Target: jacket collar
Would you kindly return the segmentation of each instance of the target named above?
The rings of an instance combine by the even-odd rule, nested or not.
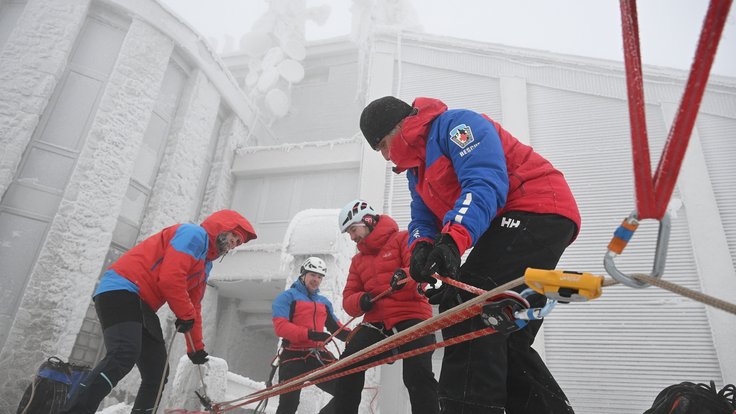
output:
[[[360,241],[357,245],[358,250],[363,254],[374,255],[378,253],[388,240],[392,234],[398,231],[398,226],[394,219],[389,216],[384,214],[379,216],[378,222],[374,228],[367,237]]]
[[[393,140],[389,151],[391,160],[395,165],[394,172],[400,173],[408,169],[417,167],[424,164],[426,151],[426,146],[429,133],[433,120],[446,111],[447,107],[442,101],[432,98],[420,98],[415,99],[412,105],[416,110],[415,113],[405,118],[397,136]]]
[[[317,295],[319,292],[319,287],[314,293],[310,294],[309,291],[306,286],[301,280],[300,278],[296,278],[298,279],[292,283],[291,288],[295,289],[308,296]]]

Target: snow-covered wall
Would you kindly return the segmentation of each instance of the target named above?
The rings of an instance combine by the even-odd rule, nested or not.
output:
[[[116,1],[28,1],[18,19],[0,21],[13,27],[0,27],[0,31],[10,33],[0,52],[0,191],[0,255],[7,270],[9,261],[31,261],[29,274],[2,274],[10,289],[4,289],[0,320],[0,414],[14,412],[23,390],[46,357],[56,355],[66,359],[70,356],[90,303],[90,298],[120,224],[121,211],[130,212],[130,189],[146,140],[159,134],[164,145],[147,194],[151,195],[140,212],[141,222],[135,229],[140,239],[176,222],[194,221],[230,204],[233,180],[230,171],[236,146],[258,142],[261,137],[251,135],[254,120],[249,103],[217,57],[192,29],[154,0],[140,0],[124,4]],[[76,135],[68,135],[77,147],[55,151],[70,160],[69,175],[58,191],[40,186],[45,178],[20,181],[28,169],[30,149],[52,150],[44,128],[57,120],[63,128],[74,127]],[[52,208],[36,240],[9,225],[39,218],[33,207],[34,203]],[[205,339],[214,348],[218,300],[217,289],[211,288],[203,306],[206,311]],[[161,97],[165,77],[173,63],[184,76],[181,97]],[[174,105],[171,120],[166,129],[151,129],[152,114],[165,117],[159,105],[163,102]],[[19,198],[29,185],[59,198],[57,210],[37,194]],[[110,61],[109,74],[94,68],[94,61]],[[165,333],[170,330],[169,312],[162,310],[161,315]],[[75,109],[75,117],[62,117],[64,104]],[[171,357],[181,356],[184,348],[179,339]],[[121,383],[120,392],[134,386]],[[92,81],[76,73],[86,72]],[[25,235],[24,244],[14,240]]]
[[[26,372],[48,354],[69,355],[107,250],[115,223],[143,134],[173,46],[171,41],[146,24],[139,21],[133,21],[89,134],[88,143],[80,155],[76,168],[32,273],[14,323],[0,357],[6,367],[5,373]],[[18,387],[14,376],[4,382],[9,386]]]
[[[30,0],[15,25],[8,39],[0,52],[0,90],[0,147],[4,148],[0,156],[0,194],[4,193],[10,183],[33,132],[58,81],[64,70],[67,59],[87,13],[90,0],[69,2],[64,0]]]
[[[197,197],[199,196],[197,188],[206,160],[209,141],[203,137],[211,137],[220,102],[220,96],[201,71],[196,70],[189,81],[190,83],[181,100],[170,134],[171,138],[165,150],[164,160],[161,164],[148,206],[149,213],[144,220],[141,230],[144,236],[150,235],[171,224],[196,217]]]

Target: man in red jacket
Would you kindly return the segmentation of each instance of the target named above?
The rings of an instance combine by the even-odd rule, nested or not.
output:
[[[240,214],[231,210],[222,210],[212,214],[199,225],[186,223],[168,227],[144,240],[120,257],[103,275],[93,296],[98,317],[100,321],[107,353],[81,384],[80,391],[62,413],[94,413],[100,403],[136,364],[141,374],[141,383],[131,413],[149,413],[153,410],[161,381],[166,381],[167,350],[161,327],[156,311],[166,302],[177,318],[175,323],[177,331],[186,334],[188,356],[194,364],[203,364],[208,360],[202,337],[201,303],[212,262],[232,249],[257,237],[252,225]]]
[[[350,316],[363,316],[363,321],[355,330],[340,358],[347,357],[396,333],[409,328],[431,317],[433,311],[426,298],[418,292],[417,282],[409,279],[403,283],[398,283],[407,277],[409,254],[407,247],[408,232],[398,230],[398,224],[388,215],[378,215],[368,203],[362,200],[354,200],[347,204],[339,214],[339,225],[342,232],[347,232],[353,241],[357,243],[358,253],[353,257],[343,294],[343,307]],[[413,414],[432,414],[438,412],[437,385],[432,369],[432,351],[403,360],[403,380],[409,394]],[[357,413],[365,380],[365,371],[338,378],[334,401],[336,413]],[[435,340],[433,335],[427,335],[397,348],[399,353],[433,344]],[[392,293],[377,300],[372,300],[390,288]],[[392,354],[385,353],[367,361],[379,360]]]
[[[370,103],[361,114],[360,127],[370,146],[395,164],[395,173],[406,171],[412,199],[409,246],[411,250],[410,276],[420,282],[434,283],[434,272],[488,290],[523,275],[527,267],[553,269],[567,246],[575,239],[580,226],[580,217],[576,203],[563,174],[530,147],[521,143],[497,123],[484,115],[465,109],[449,110],[443,102],[430,98],[418,98],[410,105],[392,96],[386,96]],[[541,359],[531,346],[542,321],[532,321],[523,329],[508,335],[495,334],[447,347],[444,353],[439,392],[441,412],[450,414],[492,413],[573,413],[566,397]],[[472,294],[444,285],[439,289],[429,290],[430,303],[440,304],[441,313],[470,298]],[[443,330],[443,337],[447,339],[486,327],[477,316]],[[546,299],[539,294],[529,298],[532,306],[543,306]],[[472,247],[472,251],[461,268],[461,255]]]

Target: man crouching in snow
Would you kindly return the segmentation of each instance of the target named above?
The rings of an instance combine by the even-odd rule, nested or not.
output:
[[[138,244],[113,263],[103,275],[93,296],[96,310],[103,332],[106,355],[83,382],[79,392],[62,413],[94,413],[101,402],[136,364],[142,377],[132,413],[149,413],[154,409],[162,379],[166,381],[167,350],[159,319],[155,312],[166,302],[177,318],[175,323],[177,331],[192,336],[187,342],[187,353],[193,364],[203,364],[208,360],[202,339],[201,301],[203,297],[212,261],[222,256],[232,249],[257,237],[252,225],[240,214],[231,210],[222,210],[212,214],[199,225],[186,223],[168,227]]]

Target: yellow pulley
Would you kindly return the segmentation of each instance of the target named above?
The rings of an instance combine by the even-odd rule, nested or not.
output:
[[[535,291],[557,301],[562,303],[573,302],[583,302],[598,298],[601,294],[604,277],[585,272],[576,272],[560,270],[545,270],[541,269],[527,268],[524,276],[526,284]]]

